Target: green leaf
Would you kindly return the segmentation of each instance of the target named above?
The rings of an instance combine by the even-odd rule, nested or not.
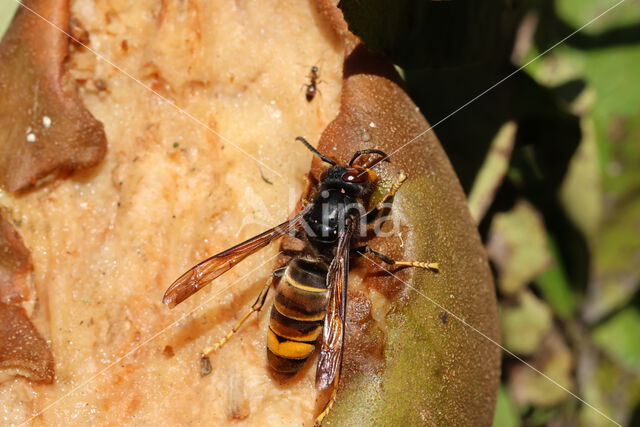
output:
[[[514,142],[517,126],[515,122],[509,121],[502,126],[492,142],[491,146],[484,162],[475,180],[469,196],[469,208],[476,223],[480,223],[487,210],[493,201],[497,191],[507,171]]]
[[[512,401],[505,387],[501,386],[499,390],[493,422],[493,427],[518,427],[521,425],[517,408]]]
[[[589,346],[583,354],[583,358],[590,369],[579,369],[582,397],[586,401],[615,420],[625,424],[624,420],[629,420],[634,409],[640,401],[640,376],[629,375],[628,369],[602,354],[597,348]],[[580,409],[579,417],[580,425],[599,427],[611,427],[611,422],[588,406],[584,405]],[[631,422],[626,425],[638,425]]]
[[[563,319],[567,320],[572,316],[576,309],[577,303],[576,298],[572,290],[556,243],[554,238],[549,236],[549,242],[550,252],[553,260],[551,267],[540,274],[535,280],[537,287],[541,292],[545,300],[551,307],[556,315]]]
[[[582,26],[589,21],[617,3],[617,0],[592,0],[588,1],[580,0],[557,0],[555,8],[560,18],[566,20],[568,24],[577,28]],[[583,30],[586,34],[595,35],[609,29],[635,24],[640,20],[640,8],[634,7],[630,4],[617,7],[601,17]]]
[[[640,373],[640,339],[638,339],[638,331],[640,331],[640,310],[635,307],[628,307],[618,313],[594,330],[593,335],[594,340],[599,347],[613,358],[635,372]]]
[[[568,170],[560,191],[560,198],[564,207],[573,223],[589,238],[593,238],[600,226],[602,215],[602,187],[594,124],[591,119],[583,119],[581,124],[582,140],[578,148],[570,161]]]
[[[552,324],[552,318],[551,311],[545,303],[538,299],[531,293],[527,291],[523,291],[518,296],[518,304],[515,306],[505,304],[501,305],[501,310],[500,315],[504,346],[511,351],[518,354],[529,355],[534,353],[538,348],[543,338],[551,328]]]
[[[487,249],[499,272],[498,277],[498,284],[501,291],[507,294],[515,294],[549,266],[551,259],[548,251],[545,227],[537,211],[527,202],[522,200],[509,212],[496,214],[492,223]]]
[[[573,367],[573,355],[561,336],[557,331],[553,331],[542,343],[531,363],[537,369],[562,386],[560,387],[528,366],[521,364],[514,367],[509,378],[509,388],[519,406],[530,404],[540,407],[550,407],[572,398],[562,387],[570,390],[573,388],[571,375]]]

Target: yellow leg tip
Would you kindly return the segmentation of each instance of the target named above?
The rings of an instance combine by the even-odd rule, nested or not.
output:
[[[212,353],[216,351],[219,347],[219,345],[217,344],[206,348],[202,351],[202,357],[207,357]]]
[[[399,266],[405,266],[418,268],[427,269],[436,272],[440,271],[439,270],[439,264],[437,263],[424,262],[416,261],[397,261],[393,264]]]
[[[390,196],[394,196],[407,178],[407,175],[402,172],[396,177],[396,178],[389,193]]]

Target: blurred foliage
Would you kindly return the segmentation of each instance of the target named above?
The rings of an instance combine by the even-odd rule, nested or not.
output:
[[[501,315],[502,342],[504,346],[514,353],[522,355],[532,355],[539,348],[543,338],[546,336],[552,327],[552,314],[550,308],[529,291],[523,291],[516,294],[517,301],[507,306],[502,306]]]
[[[517,295],[530,282],[542,272],[546,270],[550,262],[550,258],[544,226],[542,219],[535,209],[527,201],[518,201],[511,211],[497,213],[493,219],[487,244],[487,250],[495,264],[497,271],[497,287],[506,295]]]
[[[575,425],[611,425],[610,421],[522,363],[532,365],[622,425],[640,425],[640,187],[640,0],[517,0],[402,2],[341,0],[340,5],[352,30],[372,48],[387,55],[401,68],[408,90],[438,135],[459,176],[495,268],[504,346],[519,358],[505,353],[503,361],[503,386],[498,397],[494,426]]]

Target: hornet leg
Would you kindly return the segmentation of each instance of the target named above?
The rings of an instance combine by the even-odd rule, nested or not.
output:
[[[407,176],[404,172],[400,172],[394,181],[389,191],[377,205],[370,211],[365,215],[365,223],[370,224],[375,220],[382,217],[390,211],[392,202],[395,195],[402,185],[407,178]]]
[[[394,266],[403,266],[419,268],[425,269],[436,272],[440,271],[438,263],[425,262],[421,261],[397,261],[386,255],[374,250],[367,246],[362,246],[353,249],[353,253],[354,252],[360,255],[370,254],[387,264]]]
[[[233,327],[220,341],[215,344],[204,349],[201,356],[201,376],[208,375],[211,371],[211,365],[209,359],[209,354],[216,351],[226,343],[240,328],[254,312],[259,312],[263,306],[273,281],[274,277],[281,277],[284,273],[287,267],[284,267],[274,271],[261,291],[251,308]]]

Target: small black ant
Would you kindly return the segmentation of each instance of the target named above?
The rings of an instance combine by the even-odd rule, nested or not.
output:
[[[319,92],[317,88],[318,83],[320,83],[319,78],[319,68],[315,65],[311,67],[310,72],[308,76],[311,83],[303,85],[306,87],[305,96],[307,101],[310,102],[313,100],[317,92]]]

